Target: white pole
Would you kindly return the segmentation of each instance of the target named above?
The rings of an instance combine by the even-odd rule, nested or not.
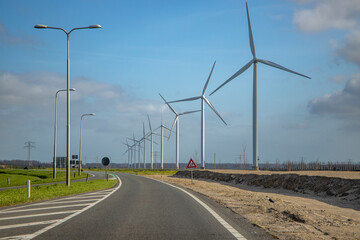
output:
[[[253,70],[253,168],[254,170],[258,170],[258,133],[257,114],[257,63],[258,62],[254,61]]]
[[[56,147],[57,131],[57,95],[60,90],[58,90],[55,95],[55,115],[54,132],[54,145],[53,162],[53,179],[56,179]]]
[[[153,169],[153,134],[151,131],[151,169]]]
[[[138,155],[138,167],[140,170],[140,161],[141,163],[140,158],[141,153],[140,155],[141,151],[141,148],[140,143],[141,145],[140,140],[138,143],[139,147],[138,152],[139,150]]]
[[[70,186],[70,69],[69,50],[69,33],[66,33],[67,37],[67,92],[67,135],[66,156],[67,160],[66,177],[66,185],[69,186]]]
[[[79,167],[78,171],[79,170],[78,174],[80,177],[81,171],[81,155],[82,139],[82,120],[84,115],[81,116],[80,127],[80,136],[79,151]]]
[[[143,153],[144,160],[144,164],[143,168],[146,169],[146,140],[144,135],[144,155]]]
[[[204,103],[204,99],[202,96],[201,101],[201,156],[202,168],[205,169],[205,114]]]
[[[179,117],[177,118],[176,131],[176,168],[179,169]]]
[[[161,169],[163,169],[163,126],[161,122]]]
[[[30,180],[27,180],[27,198],[30,198],[30,194],[31,184]]]

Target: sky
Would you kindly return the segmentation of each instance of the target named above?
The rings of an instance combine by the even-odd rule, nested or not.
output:
[[[246,160],[250,164],[252,157],[252,67],[211,96],[209,94],[252,59],[249,40],[245,0],[207,1],[121,1],[81,0],[77,1],[13,0],[0,0],[0,160],[27,159],[27,151],[23,143],[33,141],[37,147],[31,150],[31,159],[46,162],[52,162],[54,135],[54,106],[56,90],[66,89],[66,36],[64,32],[52,29],[35,29],[33,25],[42,24],[67,30],[100,23],[102,29],[83,29],[70,33],[70,70],[71,86],[77,90],[71,93],[71,155],[79,152],[80,116],[86,113],[96,113],[83,119],[82,140],[83,162],[95,162],[106,156],[116,163],[127,163],[126,140],[134,135],[137,140],[143,136],[143,124],[149,133],[148,113],[153,130],[163,122],[170,129],[175,117],[160,97],[159,92],[169,101],[191,97],[200,96],[213,64],[216,64],[205,95],[227,123],[226,126],[210,108],[206,106],[206,162],[211,163],[215,152],[217,162],[238,162],[245,148]],[[249,0],[248,4],[257,57],[268,60],[311,77],[311,80],[258,63],[258,127],[260,164],[290,161],[360,162],[359,137],[360,133],[360,5],[358,0]],[[200,162],[200,113],[180,116],[180,163],[187,163],[190,158]],[[66,93],[60,91],[57,104],[58,119],[57,156],[66,156]],[[164,141],[164,163],[175,163],[175,133]],[[177,112],[199,110],[201,106],[199,101],[171,104]],[[154,136],[154,152],[160,152],[160,136]],[[149,142],[147,142],[146,162],[150,159]]]

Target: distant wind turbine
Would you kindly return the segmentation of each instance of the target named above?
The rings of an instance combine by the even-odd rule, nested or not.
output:
[[[246,6],[248,22],[249,36],[250,45],[252,56],[253,54],[253,59],[244,66],[211,93],[210,96],[226,84],[238,76],[249,68],[253,63],[253,168],[258,170],[258,134],[257,113],[257,63],[259,62],[291,73],[296,74],[303,77],[311,79],[311,78],[305,75],[296,72],[279,65],[273,62],[266,60],[257,58],[256,55],[253,37],[248,8],[247,1]]]
[[[199,112],[200,110],[193,111],[189,111],[180,113],[177,113],[163,97],[160,93],[159,94],[164,101],[170,109],[175,115],[175,118],[170,132],[169,137],[170,138],[172,130],[174,128],[175,122],[176,124],[176,168],[179,169],[179,116],[192,113]]]
[[[150,119],[149,115],[147,115],[148,119],[149,126],[150,132],[148,135],[150,135],[151,147],[151,169],[153,169],[153,142],[154,144],[153,139],[153,135],[155,134],[152,130]]]
[[[161,118],[161,125],[154,130],[155,131],[159,129],[160,128],[161,135],[160,133],[161,141],[161,149],[160,153],[161,159],[161,169],[163,169],[163,129],[165,129],[169,131],[169,132],[173,131],[171,130],[165,126],[163,125],[163,121]]]
[[[216,61],[215,61],[212,68],[207,80],[204,86],[202,93],[202,95],[200,96],[189,98],[173,101],[168,102],[171,103],[187,101],[192,101],[196,100],[201,99],[201,156],[202,168],[205,169],[205,101],[208,105],[215,113],[224,123],[226,126],[227,124],[224,120],[209,101],[205,96],[206,91],[212,74],[214,68],[216,63]]]

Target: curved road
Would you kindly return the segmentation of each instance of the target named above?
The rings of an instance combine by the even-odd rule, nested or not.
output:
[[[213,215],[190,196],[184,192],[168,185],[154,180],[132,175],[124,174],[118,174],[122,183],[121,188],[104,200],[93,207],[56,227],[36,237],[35,239],[273,239],[260,229],[253,226],[244,220],[231,216],[223,209],[213,209],[221,207],[198,195],[197,196],[215,211],[222,215],[225,220],[236,229],[237,235],[229,232]],[[240,238],[243,236],[247,238]]]

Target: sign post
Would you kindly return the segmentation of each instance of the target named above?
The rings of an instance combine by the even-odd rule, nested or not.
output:
[[[197,168],[197,166],[195,162],[194,162],[192,158],[190,158],[190,160],[186,168],[188,169],[192,169],[190,170],[191,174],[191,182],[193,185],[193,168]]]
[[[105,158],[102,158],[102,164],[106,167],[109,165],[110,161],[111,160],[107,157],[103,157]],[[107,167],[106,169],[106,176],[107,182],[108,180]]]

